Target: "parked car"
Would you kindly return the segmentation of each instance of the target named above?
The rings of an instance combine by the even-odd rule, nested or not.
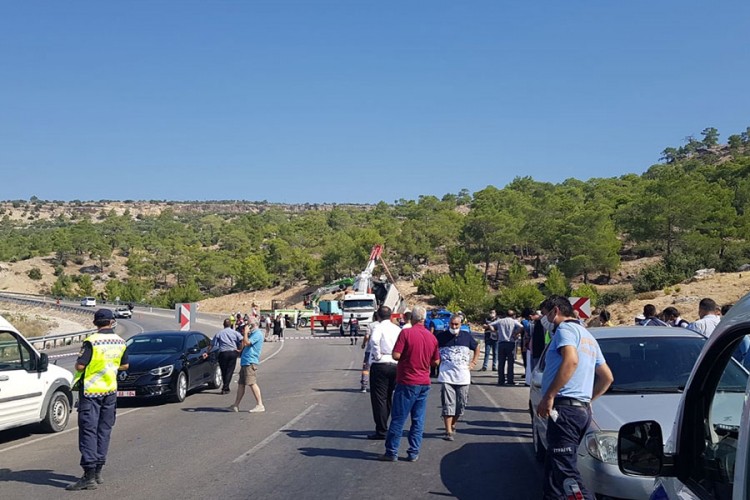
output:
[[[39,352],[6,320],[0,315],[0,430],[30,424],[40,423],[43,429],[50,432],[59,432],[65,429],[68,423],[73,402],[73,395],[71,389],[72,373],[55,365],[49,365],[47,354]]]
[[[743,338],[750,333],[750,294],[737,303],[721,321],[706,343],[693,369],[678,405],[674,422],[661,422],[646,415],[634,417],[620,429],[618,440],[619,465],[622,472],[644,481],[656,479],[651,498],[663,500],[721,499],[744,500],[750,497],[750,485],[748,478],[750,459],[750,407],[748,378],[744,372],[740,374],[732,355]],[[665,447],[661,445],[665,429],[668,436]]]
[[[95,297],[85,297],[81,299],[80,305],[84,307],[95,307],[97,306],[97,302]]]
[[[132,311],[127,307],[119,307],[115,309],[114,314],[115,318],[132,318]]]
[[[597,340],[614,376],[614,382],[607,393],[592,403],[593,421],[578,450],[579,469],[587,487],[599,497],[625,499],[648,499],[653,487],[653,478],[644,478],[625,475],[618,469],[617,434],[623,422],[645,419],[655,421],[670,428],[674,420],[679,402],[691,371],[707,339],[698,333],[682,328],[632,326],[611,328],[591,328],[591,333]],[[533,442],[537,458],[543,459],[546,448],[546,420],[536,416],[535,410],[542,396],[541,381],[545,366],[543,358],[532,374],[530,397]],[[741,383],[743,390],[748,373],[736,362],[729,367],[729,377],[733,386]]]
[[[182,402],[190,390],[206,386],[211,389],[219,388],[222,382],[221,373],[218,363],[216,353],[211,353],[205,360],[202,355],[207,352],[210,345],[210,339],[199,331],[156,331],[135,335],[126,341],[129,364],[129,369],[118,374],[117,398],[150,397],[159,397],[168,398],[175,402]]]

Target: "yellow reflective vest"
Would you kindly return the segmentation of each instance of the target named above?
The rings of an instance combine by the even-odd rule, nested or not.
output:
[[[126,348],[125,341],[117,335],[113,333],[102,334],[97,332],[86,338],[83,342],[89,342],[92,347],[92,355],[89,364],[81,371],[77,371],[74,377],[73,386],[78,388],[82,382],[83,395],[87,397],[98,397],[116,393],[117,387],[117,371]]]

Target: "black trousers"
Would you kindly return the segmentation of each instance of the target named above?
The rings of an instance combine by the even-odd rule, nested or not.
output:
[[[218,356],[218,360],[222,376],[222,390],[229,391],[231,378],[236,366],[238,355],[237,351],[221,351]]]
[[[377,434],[385,436],[388,430],[388,422],[391,412],[392,398],[396,384],[396,376],[397,368],[396,364],[386,363],[374,363],[370,365],[370,396],[376,435]]]
[[[499,359],[498,366],[498,383],[501,384],[505,383],[510,384],[514,382],[514,361],[516,344],[512,341],[499,341],[497,345],[497,354]]]
[[[116,420],[116,409],[117,397],[115,393],[102,397],[89,397],[81,396],[78,403],[79,449],[81,453],[81,465],[84,470],[93,470],[105,464],[109,446],[111,432]]]
[[[547,439],[547,451],[545,463],[543,494],[543,500],[554,500],[571,498],[566,490],[566,483],[571,483],[567,487],[576,485],[586,500],[593,500],[594,496],[585,488],[579,471],[577,467],[577,450],[590,424],[592,417],[590,408],[560,405],[555,407],[559,415],[556,422],[548,418],[546,435]]]

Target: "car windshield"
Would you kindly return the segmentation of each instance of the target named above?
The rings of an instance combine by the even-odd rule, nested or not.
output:
[[[349,300],[344,301],[343,308],[347,310],[354,309],[371,309],[375,307],[374,301],[369,299],[355,299]]]
[[[164,354],[181,352],[183,348],[184,336],[172,334],[167,334],[163,335],[159,335],[137,336],[133,337],[126,342],[128,355],[141,354]]]
[[[614,382],[608,391],[612,393],[682,392],[700,353],[705,343],[705,339],[694,337],[638,337],[634,338],[602,339],[598,341],[605,358],[614,376]],[[743,392],[747,382],[747,373],[736,363],[730,363],[720,382],[719,390],[727,392]]]

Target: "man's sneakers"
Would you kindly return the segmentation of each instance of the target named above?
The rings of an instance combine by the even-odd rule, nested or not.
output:
[[[264,406],[259,404],[260,405],[256,405],[253,409],[248,410],[249,413],[260,413],[265,412],[265,408]]]
[[[415,462],[419,459],[419,455],[407,455],[406,460],[408,462]]]
[[[234,405],[232,405],[227,408],[227,411],[232,412],[238,412],[239,410],[238,406]]]
[[[379,462],[380,461],[387,462],[397,462],[398,460],[398,456],[396,455],[383,454],[378,457]]]
[[[454,433],[452,432],[447,432],[443,435],[443,439],[447,441],[454,441]]]
[[[92,468],[85,471],[83,476],[76,482],[66,486],[66,490],[71,491],[89,490],[93,490],[97,489],[97,483],[95,479],[95,472]]]
[[[367,393],[368,391],[369,390],[365,387],[362,387],[360,391],[362,393]]]

